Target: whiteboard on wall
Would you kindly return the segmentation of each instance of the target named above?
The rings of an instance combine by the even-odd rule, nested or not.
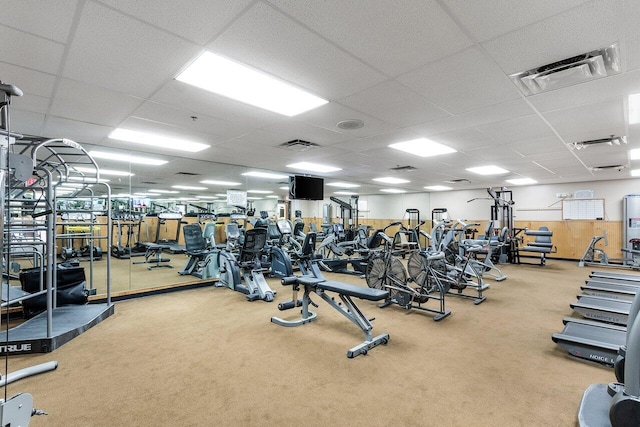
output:
[[[573,219],[580,220],[604,220],[604,199],[567,199],[562,201],[563,220],[568,220]]]

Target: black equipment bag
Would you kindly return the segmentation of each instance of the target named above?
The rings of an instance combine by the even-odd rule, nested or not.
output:
[[[86,290],[86,278],[84,268],[79,266],[78,262],[66,262],[57,264],[56,281],[56,290],[57,306],[72,304],[79,305],[88,303],[88,293]],[[40,291],[40,268],[24,269],[19,276],[22,288],[25,292],[34,293]],[[45,294],[27,299],[22,302],[26,316],[32,316],[46,309],[46,295]],[[46,266],[43,270],[43,280],[46,280]]]

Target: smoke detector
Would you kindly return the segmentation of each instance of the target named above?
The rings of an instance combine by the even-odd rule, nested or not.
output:
[[[620,73],[621,67],[618,44],[616,43],[610,46],[585,53],[528,70],[510,75],[511,79],[521,91],[527,96],[568,86]]]
[[[362,128],[364,126],[364,122],[362,120],[356,119],[348,119],[350,120],[346,120],[338,122],[336,126],[341,129],[346,130],[354,130]]]

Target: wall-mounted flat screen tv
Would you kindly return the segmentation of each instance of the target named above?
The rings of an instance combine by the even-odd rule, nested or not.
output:
[[[323,190],[324,188],[324,180],[320,178],[295,175],[289,177],[289,198],[292,199],[315,200],[323,200],[324,196]]]

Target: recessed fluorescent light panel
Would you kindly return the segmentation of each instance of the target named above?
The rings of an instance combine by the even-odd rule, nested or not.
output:
[[[173,190],[166,190],[156,189],[152,189],[148,192],[163,194],[175,194],[179,193],[179,191]]]
[[[249,196],[248,195],[247,200],[260,200],[264,199],[261,197]]]
[[[631,172],[631,176],[636,177],[640,176],[640,169],[637,169],[629,171]]]
[[[247,193],[262,194],[269,194],[273,193],[273,191],[265,190],[247,190]]]
[[[357,188],[361,186],[358,184],[349,183],[345,182],[333,182],[331,183],[326,183],[325,185],[334,187],[345,188],[345,189],[350,188]]]
[[[422,157],[428,157],[441,155],[456,152],[457,150],[426,138],[419,138],[412,140],[391,144],[390,143],[389,147],[415,155]]]
[[[171,188],[174,188],[184,190],[207,190],[207,187],[192,186],[180,185],[172,185]]]
[[[324,173],[340,171],[342,169],[334,167],[318,164],[306,162],[300,162],[293,164],[287,165],[287,167],[297,169],[313,172]]]
[[[196,198],[201,199],[217,199],[217,197],[215,196],[203,196],[197,195]]]
[[[241,183],[235,182],[226,181],[212,180],[203,180],[199,183],[211,185],[232,186],[237,186],[241,185]]]
[[[632,160],[636,160],[640,159],[640,149],[633,149],[629,151],[631,161]]]
[[[277,199],[280,197],[276,195],[268,195],[265,197],[269,198],[273,198]]]
[[[639,93],[629,95],[628,100],[628,116],[629,124],[636,124],[640,123],[640,93]]]
[[[262,172],[256,171],[252,171],[250,172],[246,172],[241,174],[241,175],[246,176],[263,178],[280,179],[287,179],[288,175],[279,174]]]
[[[175,79],[214,93],[254,106],[291,117],[326,104],[328,101],[311,94],[266,74],[239,63],[210,52],[205,52],[179,74]]]
[[[397,184],[408,183],[411,181],[407,180],[398,178],[390,177],[383,177],[379,178],[375,178],[371,180],[384,183],[391,184]]]
[[[381,192],[394,193],[398,194],[401,193],[406,193],[406,190],[391,188],[387,188],[385,189],[380,189]]]
[[[67,180],[72,181],[79,181],[83,182],[88,181],[94,183],[95,181],[95,177],[72,176],[71,177],[70,175],[67,179]],[[111,181],[109,179],[105,179],[101,178],[97,181],[101,183],[106,183]]]
[[[287,186],[282,186],[284,187],[279,187],[280,190],[289,190],[289,187]]]
[[[496,175],[501,174],[508,173],[509,171],[494,165],[488,165],[490,166],[485,166],[469,168],[466,169],[467,171],[475,173],[481,175]]]
[[[134,174],[129,172],[123,171],[114,170],[106,169],[99,169],[99,173],[102,175],[125,176],[134,176]],[[73,169],[77,171],[94,175],[96,174],[96,169],[90,167],[74,166],[73,165]]]
[[[435,191],[444,191],[451,190],[452,188],[447,186],[439,185],[435,185],[431,186],[425,186],[424,188],[428,190]]]
[[[348,191],[337,191],[332,194],[341,195],[356,195],[359,193]]]
[[[538,182],[537,181],[530,178],[518,178],[514,179],[507,179],[506,182],[507,182],[514,185],[526,185],[535,184]]]
[[[121,154],[99,151],[89,151],[89,154],[94,158],[121,161],[126,162],[134,164],[153,165],[160,166],[169,162],[165,160],[149,158],[137,155]]]
[[[191,152],[198,152],[211,147],[208,145],[204,144],[178,138],[169,137],[159,134],[136,131],[128,129],[117,128],[107,136],[112,139],[130,142],[162,148]]]

